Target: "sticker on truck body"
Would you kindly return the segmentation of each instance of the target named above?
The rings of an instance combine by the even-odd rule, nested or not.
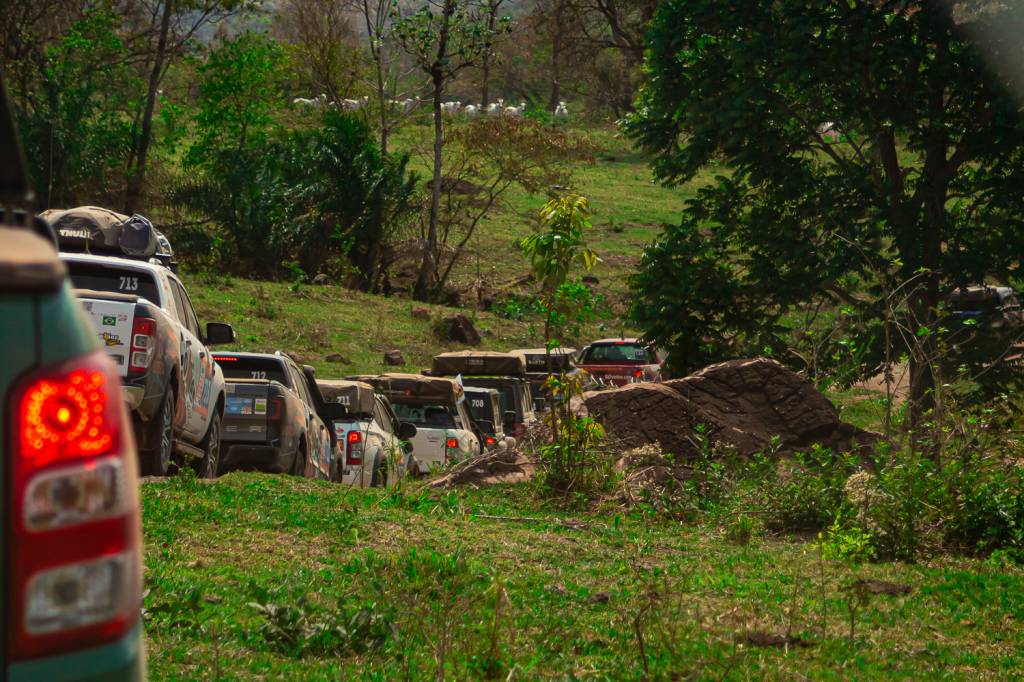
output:
[[[134,304],[113,301],[91,300],[82,302],[92,324],[96,334],[107,353],[118,367],[118,374],[122,377],[127,375],[129,347],[127,340],[131,338],[132,328],[129,312],[134,312]]]

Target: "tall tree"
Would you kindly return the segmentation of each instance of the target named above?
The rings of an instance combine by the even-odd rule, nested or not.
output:
[[[672,364],[683,369],[725,357],[759,353],[765,346],[782,355],[792,340],[784,320],[789,313],[817,297],[841,299],[846,313],[877,322],[857,342],[877,345],[895,291],[902,297],[895,325],[909,333],[901,351],[909,357],[911,420],[917,425],[932,406],[941,300],[952,287],[1008,277],[1019,271],[1024,235],[1019,216],[1024,215],[1024,128],[1012,90],[1022,76],[1017,69],[992,71],[964,32],[977,31],[989,37],[987,46],[1009,63],[1021,64],[1021,43],[1022,9],[1003,3],[942,3],[878,0],[871,2],[780,0],[668,0],[661,5],[651,27],[648,78],[628,131],[653,158],[654,173],[667,185],[677,185],[709,172],[718,174],[685,207],[681,224],[667,229],[645,255],[635,279],[635,317],[649,337],[672,349]],[[996,32],[999,27],[1016,26],[1016,31]]]
[[[137,48],[144,56],[143,69],[148,70],[146,77],[147,86],[141,101],[141,107],[136,113],[136,127],[132,150],[127,167],[127,179],[124,206],[125,213],[132,214],[138,209],[145,186],[145,179],[153,136],[153,119],[163,80],[170,66],[187,53],[196,35],[209,25],[220,22],[237,13],[256,6],[251,0],[138,0],[129,16],[135,20],[126,22],[126,30],[140,32],[143,46]]]
[[[401,46],[414,60],[419,68],[430,78],[434,135],[431,195],[426,236],[421,264],[413,294],[416,299],[425,300],[433,295],[437,282],[438,260],[438,222],[441,199],[444,134],[441,104],[446,87],[461,71],[477,63],[482,54],[491,48],[498,35],[507,31],[507,22],[503,21],[494,29],[488,28],[486,13],[480,5],[462,0],[431,1],[411,14],[397,19],[393,29]]]

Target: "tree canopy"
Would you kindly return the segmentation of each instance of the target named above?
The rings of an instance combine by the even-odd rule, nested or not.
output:
[[[708,180],[685,208],[679,225],[669,226],[646,254],[632,283],[637,293],[633,313],[649,337],[671,350],[673,367],[685,370],[717,359],[769,352],[793,361],[793,313],[823,301],[836,306],[855,341],[875,351],[861,357],[863,371],[876,369],[889,310],[900,308],[891,338],[910,332],[899,353],[909,356],[913,399],[923,401],[935,377],[931,371],[942,299],[953,287],[1018,276],[1020,267],[1024,128],[1013,92],[1021,75],[991,67],[968,36],[985,35],[986,49],[1009,63],[1020,63],[1019,31],[993,31],[1021,23],[1021,10],[991,3],[929,3],[886,0],[871,2],[779,0],[668,0],[661,5],[650,28],[647,78],[628,131],[653,158],[654,173],[665,184],[679,184],[704,175]]]

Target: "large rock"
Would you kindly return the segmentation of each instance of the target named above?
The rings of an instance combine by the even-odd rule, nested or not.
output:
[[[584,394],[584,404],[587,412],[601,422],[608,433],[623,449],[637,448],[650,443],[659,443],[663,451],[688,456],[696,452],[693,430],[702,420],[698,409],[678,392],[663,384],[653,383],[630,384],[617,389]]]
[[[435,324],[433,330],[438,339],[444,342],[455,343],[472,346],[478,346],[481,342],[481,338],[472,321],[466,316],[462,314],[454,314],[441,319]]]
[[[392,349],[385,352],[383,358],[384,364],[388,366],[403,366],[406,364],[402,352],[397,349]]]
[[[682,455],[692,455],[696,446],[695,427],[703,425],[706,438],[732,446],[743,456],[768,450],[774,437],[778,437],[780,452],[792,452],[818,444],[837,450],[849,451],[874,442],[879,437],[841,421],[835,406],[807,380],[772,360],[759,358],[726,362],[710,366],[688,377],[659,384],[636,384],[613,390],[586,395],[586,409],[602,422],[608,432],[629,447],[637,447],[646,443],[659,443],[664,451]]]

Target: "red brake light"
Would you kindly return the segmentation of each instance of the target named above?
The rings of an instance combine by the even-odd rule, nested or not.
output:
[[[238,362],[238,357],[222,356],[214,356],[214,360],[219,363],[228,362]]]
[[[492,436],[486,436],[485,441],[486,445],[495,445],[497,442],[496,438]]]
[[[446,445],[448,449],[457,449],[459,446],[458,438],[450,437],[447,440]]]
[[[113,362],[101,351],[29,375],[12,394],[11,432],[15,434],[16,451],[10,459],[10,506],[6,508],[9,557],[6,594],[8,653],[11,660],[23,660],[102,645],[123,636],[137,623],[140,603],[141,565],[137,484],[137,458]]]
[[[643,371],[638,369],[634,373],[634,377],[638,379],[642,378],[644,374]]]
[[[20,412],[21,456],[32,461],[34,467],[40,467],[61,459],[82,456],[91,456],[109,452],[115,444],[116,432],[108,421],[107,412],[108,392],[112,387],[116,399],[120,399],[120,390],[116,380],[112,382],[102,371],[79,369],[58,378],[40,378],[26,388],[22,398]]]
[[[362,433],[356,429],[348,432],[346,439],[346,460],[349,465],[362,465],[363,441]]]
[[[153,339],[156,329],[155,319],[143,317],[135,317],[133,321],[133,328],[130,347],[129,362],[129,371],[138,372],[144,372],[148,369],[152,356]]]

